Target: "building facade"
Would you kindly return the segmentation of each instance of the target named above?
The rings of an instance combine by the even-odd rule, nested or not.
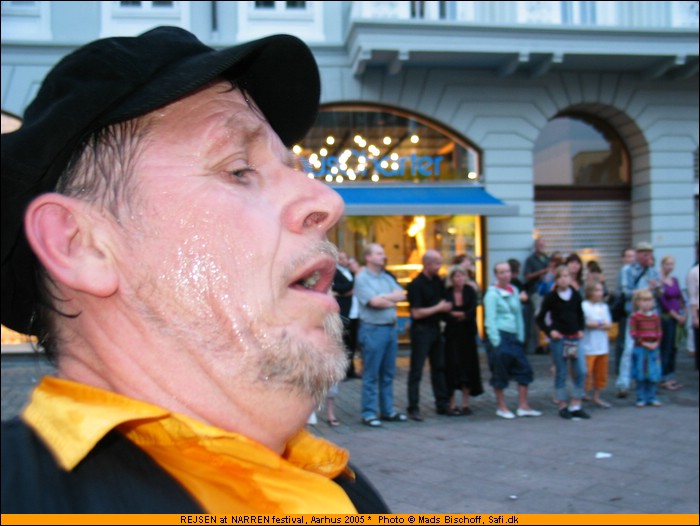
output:
[[[598,260],[613,286],[622,249],[643,240],[653,242],[657,256],[674,255],[680,276],[695,262],[698,219],[698,2],[523,1],[263,2],[2,2],[2,113],[20,117],[52,64],[79,45],[100,37],[137,34],[161,24],[187,28],[214,49],[279,32],[295,34],[310,44],[321,70],[323,107],[316,126],[295,149],[309,174],[337,188],[346,202],[346,216],[333,235],[335,242],[357,257],[366,241],[384,244],[392,267],[403,281],[416,271],[423,249],[438,248],[447,260],[460,253],[474,254],[478,281],[487,286],[494,263],[510,258],[525,259],[536,236],[546,237],[550,249]]]

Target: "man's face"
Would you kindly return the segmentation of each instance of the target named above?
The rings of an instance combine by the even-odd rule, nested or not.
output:
[[[637,251],[636,256],[637,256],[637,260],[641,266],[645,267],[649,267],[653,265],[653,251],[641,250],[643,251]]]
[[[241,377],[274,388],[288,388],[316,398],[344,375],[345,365],[337,303],[328,292],[335,270],[335,248],[326,241],[326,234],[343,213],[342,199],[330,188],[293,169],[293,158],[272,129],[229,83],[219,83],[153,113],[153,126],[134,168],[137,192],[121,225],[124,231],[118,253],[124,291],[142,317],[181,343],[182,352],[197,355],[198,364],[223,389],[241,389],[234,380]],[[176,347],[173,365],[178,362]]]
[[[342,266],[347,268],[349,263],[348,261],[348,257],[346,253],[342,251],[340,251],[337,258],[338,264]]]
[[[629,249],[631,250],[626,250],[623,257],[623,264],[627,265],[628,264],[632,264],[635,260],[636,254],[635,250]]]
[[[383,268],[386,264],[386,258],[384,249],[380,246],[374,245],[366,256],[366,262],[368,266],[372,266],[376,268]]]
[[[437,256],[432,258],[429,262],[426,263],[425,270],[428,275],[433,277],[438,275],[441,268],[443,264],[443,259]]]
[[[544,239],[537,239],[535,243],[535,249],[537,253],[544,253],[546,248],[546,243]]]

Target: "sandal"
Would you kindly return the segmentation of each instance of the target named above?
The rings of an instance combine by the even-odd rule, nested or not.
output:
[[[336,427],[340,426],[340,422],[335,418],[329,418],[327,421],[330,427]]]
[[[675,381],[670,381],[665,383],[665,388],[668,390],[674,391],[679,390],[683,386]]]
[[[595,400],[594,403],[597,406],[603,408],[610,408],[611,406],[611,404],[605,401],[601,400]]]

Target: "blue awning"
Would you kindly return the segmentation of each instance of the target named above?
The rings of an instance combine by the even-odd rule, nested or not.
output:
[[[345,215],[502,215],[518,215],[518,206],[507,205],[487,192],[484,188],[479,186],[414,184],[410,185],[377,184],[369,185],[359,183],[344,185],[331,185],[345,201],[346,208]]]

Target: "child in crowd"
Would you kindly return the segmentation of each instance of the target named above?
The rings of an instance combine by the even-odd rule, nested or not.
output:
[[[598,262],[594,260],[591,260],[586,263],[587,274],[585,282],[587,283],[588,281],[600,283],[603,289],[603,301],[605,301],[609,295],[604,274]]]
[[[563,258],[559,252],[554,252],[550,257],[548,263],[547,272],[541,279],[537,287],[537,292],[540,296],[544,297],[551,291],[554,286],[555,276],[555,272],[558,267],[563,264]]]
[[[634,342],[632,361],[632,378],[636,380],[637,407],[652,406],[662,406],[661,402],[656,397],[657,384],[661,379],[662,373],[661,368],[659,348],[662,335],[661,320],[654,310],[654,297],[647,288],[634,291],[632,303],[634,312],[629,319],[629,332]]]
[[[572,286],[572,276],[567,266],[562,265],[555,270],[555,287],[545,296],[540,310],[536,318],[538,326],[546,333],[550,340],[550,351],[555,368],[555,393],[560,416],[565,419],[587,419],[591,417],[581,407],[584,390],[586,370],[585,358],[580,350],[579,345],[585,326],[581,295]],[[567,390],[566,383],[570,368],[573,384],[571,399],[567,404]]]
[[[584,288],[585,292],[585,299],[582,304],[585,320],[585,328],[581,344],[581,349],[585,355],[587,372],[585,388],[587,393],[592,390],[592,400],[598,407],[609,408],[610,404],[600,398],[600,392],[606,387],[608,374],[609,339],[608,332],[612,325],[612,320],[608,306],[604,301],[604,287],[600,282],[592,281],[587,281]]]

